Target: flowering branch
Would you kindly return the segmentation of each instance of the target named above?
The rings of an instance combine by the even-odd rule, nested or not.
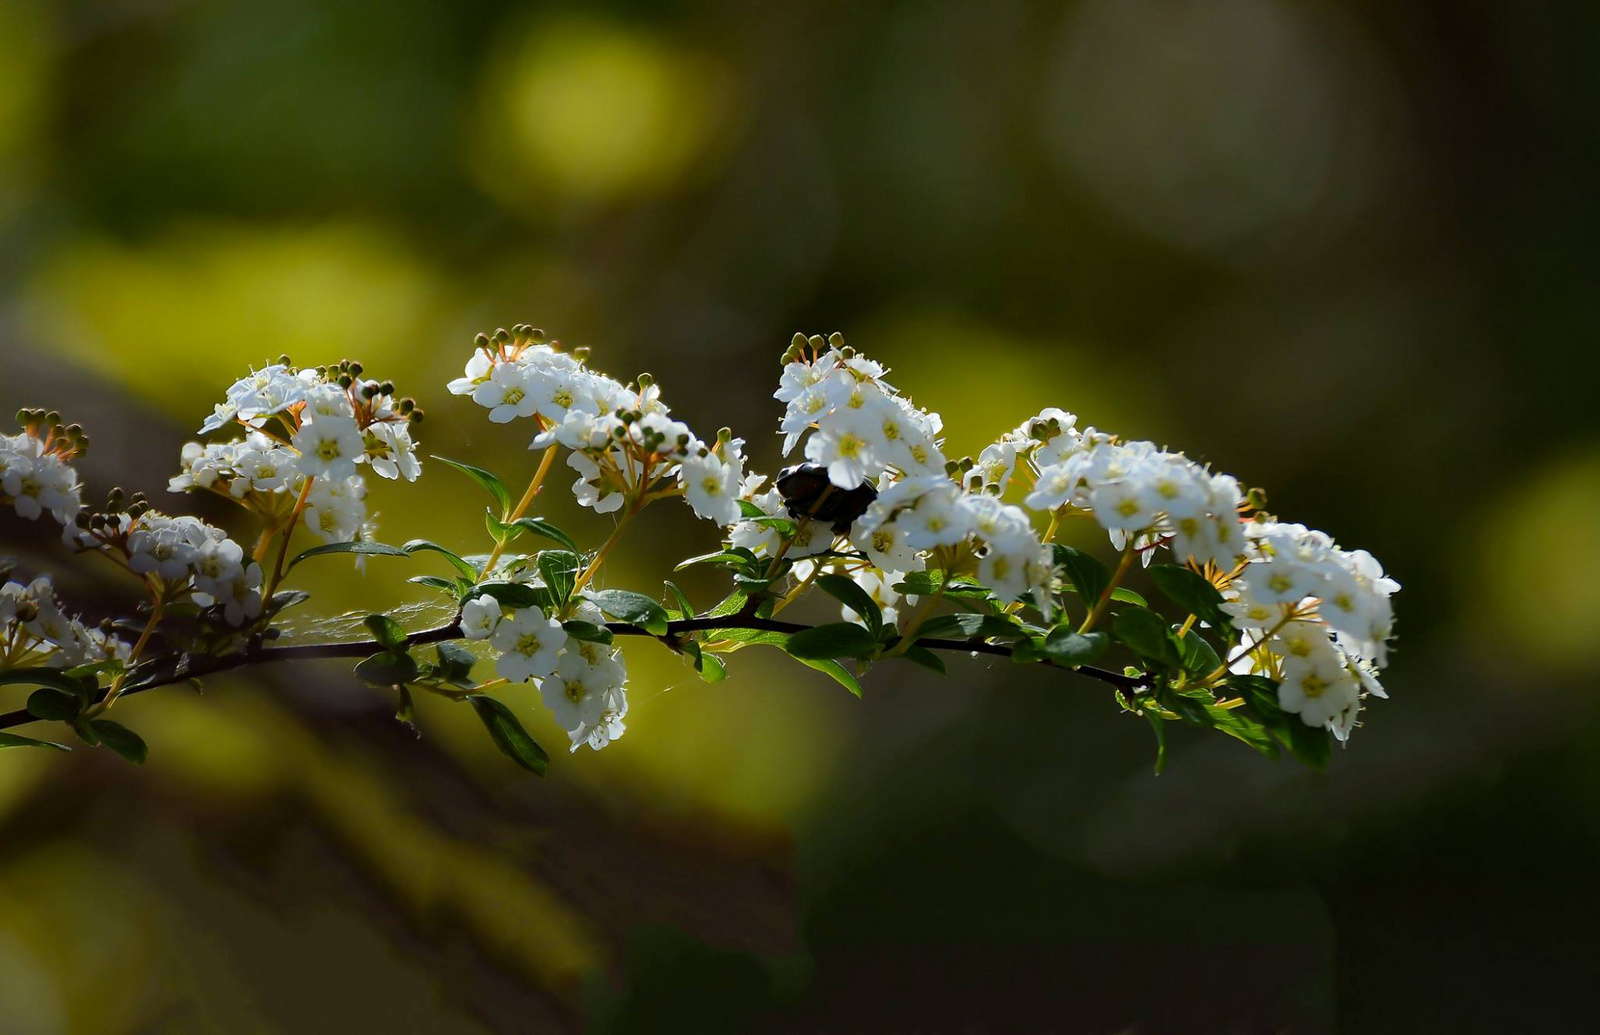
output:
[[[104,715],[123,697],[256,664],[324,658],[358,659],[356,678],[399,697],[398,717],[411,722],[413,689],[471,705],[503,754],[541,774],[549,760],[499,693],[529,683],[577,748],[604,749],[626,732],[627,668],[618,637],[654,637],[711,682],[725,678],[727,656],[754,645],[772,646],[861,696],[861,678],[877,661],[902,660],[945,673],[941,651],[983,654],[1075,671],[1113,687],[1120,706],[1156,727],[1160,771],[1169,721],[1219,730],[1270,756],[1282,749],[1317,767],[1352,730],[1386,660],[1396,584],[1367,552],[1342,550],[1328,535],[1266,515],[1264,495],[1179,454],[1077,425],[1073,414],[1047,408],[973,457],[946,459],[939,416],[917,406],[886,381],[887,369],[833,337],[795,336],[782,360],[783,451],[805,454],[773,479],[747,472],[742,441],[725,428],[705,440],[673,417],[649,374],[624,384],[588,368],[586,350],[565,350],[530,325],[478,336],[464,374],[447,388],[487,409],[491,424],[531,421],[539,461],[519,500],[492,471],[435,456],[489,493],[486,554],[418,539],[397,547],[380,542],[365,506],[365,474],[412,481],[422,472],[412,435],[423,411],[352,361],[298,369],[285,358],[238,381],[185,449],[171,491],[214,493],[245,510],[256,545],[249,555],[220,527],[155,511],[142,493],[113,489],[101,508],[86,507],[72,461],[88,447],[87,435],[51,411],[21,411],[22,434],[0,437],[0,500],[30,520],[49,512],[74,550],[99,553],[140,582],[149,603],[93,629],[65,615],[47,576],[0,585],[0,683],[34,687],[23,710],[0,714],[0,731],[37,720],[64,722],[82,742],[143,762],[143,738]],[[409,580],[444,594],[457,618],[448,625],[410,634],[380,608],[364,618],[371,638],[332,644],[277,644],[279,615],[309,595],[285,588],[298,564],[323,555],[413,557],[442,556],[453,573]],[[670,580],[661,598],[603,585],[612,547],[655,504],[678,499],[722,530],[720,548],[677,564],[719,568],[732,582],[721,602],[701,610]],[[593,549],[530,510],[563,453],[579,505],[616,518],[608,536]],[[1121,556],[1115,570],[1056,537],[1070,517],[1101,527]],[[841,620],[807,625],[775,617],[793,603],[817,593],[835,600]],[[1129,584],[1139,569],[1176,614],[1164,615]],[[466,640],[487,641],[495,674],[481,681]],[[0,748],[63,745],[0,732]],[[552,544],[526,555],[508,552],[524,536]],[[323,540],[293,554],[297,531]],[[1122,671],[1096,663],[1119,651]]]

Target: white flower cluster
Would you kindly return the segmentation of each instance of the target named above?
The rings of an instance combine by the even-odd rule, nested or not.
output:
[[[422,416],[412,400],[395,398],[393,384],[362,377],[362,365],[348,360],[336,366],[296,369],[285,358],[234,383],[201,428],[202,435],[236,423],[246,429],[243,439],[187,444],[182,452],[183,471],[168,483],[172,491],[206,490],[231,498],[276,524],[292,512],[301,494],[305,493],[305,520],[311,531],[330,543],[370,537],[361,464],[384,478],[415,480],[422,470],[410,429]]]
[[[673,480],[697,515],[727,526],[740,518],[739,498],[744,486],[742,442],[723,432],[713,444],[698,439],[684,423],[672,419],[655,382],[644,374],[632,386],[586,368],[583,353],[562,353],[535,328],[518,324],[512,331],[498,330],[494,336],[480,335],[463,377],[449,383],[449,390],[489,409],[489,420],[500,423],[531,417],[539,428],[531,444],[534,449],[559,444],[571,451],[566,462],[580,476],[572,487],[579,503],[600,513],[616,512],[629,502],[640,503],[653,485]]]
[[[41,576],[30,583],[8,580],[0,588],[0,656],[5,668],[49,667],[62,669],[110,661],[127,662],[130,657],[130,646],[104,629],[90,627],[64,613],[54,593],[49,576]]]
[[[82,507],[82,488],[70,461],[85,452],[87,440],[78,424],[62,428],[59,413],[25,409],[16,415],[24,430],[18,435],[0,436],[0,501],[12,505],[19,516],[33,521],[47,510],[56,521],[69,528]]]
[[[545,704],[568,735],[574,752],[584,743],[599,751],[625,732],[624,718],[627,714],[626,671],[620,650],[570,637],[561,624],[537,608],[503,610],[496,598],[483,594],[463,605],[461,623],[467,638],[487,641],[495,651],[498,675],[512,682],[536,681]],[[575,611],[576,618],[599,624],[605,617],[592,605],[582,603]]]
[[[1123,442],[1093,428],[1077,429],[1075,415],[1049,408],[986,449],[966,476],[969,488],[1003,493],[1020,468],[1032,482],[1023,503],[1042,512],[1070,508],[1092,515],[1118,549],[1134,548],[1147,566],[1163,546],[1178,560],[1215,573],[1225,587],[1226,609],[1252,648],[1236,665],[1238,672],[1263,674],[1280,681],[1279,704],[1311,726],[1327,727],[1343,740],[1353,727],[1363,691],[1384,696],[1375,673],[1385,665],[1394,618],[1389,598],[1399,587],[1368,552],[1340,550],[1328,535],[1301,526],[1241,518],[1246,499],[1237,480],[1146,441]]]
[[[918,408],[883,379],[887,369],[846,346],[837,333],[827,340],[796,335],[788,353],[775,397],[786,404],[786,413],[780,424],[786,457],[804,437],[806,459],[826,468],[833,485],[845,490],[878,480],[890,472],[910,476],[944,473],[945,463],[937,439],[943,425],[938,415]]]
[[[1327,534],[1301,525],[1266,521],[1244,524],[1249,558],[1228,588],[1225,609],[1255,648],[1236,665],[1239,672],[1258,672],[1279,680],[1279,702],[1285,710],[1298,713],[1307,725],[1325,726],[1345,740],[1354,727],[1363,692],[1387,697],[1376,675],[1387,664],[1388,642],[1393,630],[1392,596],[1400,587],[1368,551],[1342,551]]]

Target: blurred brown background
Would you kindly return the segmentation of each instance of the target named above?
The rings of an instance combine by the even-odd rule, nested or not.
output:
[[[829,4],[456,2],[0,0],[0,404],[57,406],[96,438],[85,477],[162,495],[180,447],[234,376],[284,351],[309,364],[355,355],[425,401],[424,449],[527,477],[526,438],[444,391],[478,330],[528,319],[579,345],[613,375],[652,371],[680,415],[705,434],[730,423],[773,471],[776,360],[792,331],[843,331],[945,420],[957,456],[1050,404],[1127,435],[1167,442],[1271,490],[1274,509],[1374,552],[1405,585],[1391,691],[1325,775],[1264,761],[1226,738],[1177,730],[1167,774],[1154,778],[1149,730],[1093,683],[961,660],[943,682],[907,666],[881,666],[858,702],[815,673],[750,651],[713,687],[649,644],[633,646],[630,733],[609,751],[557,758],[541,782],[496,755],[469,714],[424,703],[418,741],[343,667],[282,669],[134,699],[120,716],[152,742],[142,771],[101,752],[0,758],[0,1032],[647,1031],[1493,1032],[1591,1030],[1599,853],[1600,431],[1597,391],[1595,5],[1439,0]],[[474,492],[436,464],[416,487],[378,487],[383,539],[465,543],[482,531]],[[339,562],[305,572],[322,614],[414,597],[406,565],[375,559],[363,580]],[[65,560],[46,527],[2,516],[0,540],[95,613],[120,593]],[[651,590],[672,562],[643,534],[624,541],[614,579]],[[656,527],[689,554],[712,546],[711,528],[676,508]],[[554,493],[546,512],[594,543],[607,527]],[[562,741],[528,693],[518,702],[547,746]],[[707,573],[683,581],[707,605],[722,587]]]

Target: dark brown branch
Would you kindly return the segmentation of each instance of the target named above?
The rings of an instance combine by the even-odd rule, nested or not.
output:
[[[123,687],[121,697],[245,667],[273,662],[364,658],[385,649],[375,639],[337,643],[277,646],[261,643],[226,656],[191,658],[186,666],[162,670],[158,676]],[[796,633],[813,627],[807,625],[749,616],[728,615],[712,617],[700,617],[669,622],[666,636],[654,637],[670,643],[679,634],[699,631],[744,629]],[[915,642],[930,649],[1010,656],[1010,646],[977,640],[925,638]],[[1108,684],[1126,695],[1142,684],[1138,678],[1089,666],[1071,667],[1049,665],[1082,674]],[[458,622],[414,633],[407,637],[407,647],[428,645],[463,638]],[[0,714],[0,730],[39,720],[24,709]],[[615,635],[655,635],[628,623],[613,622],[605,626]]]

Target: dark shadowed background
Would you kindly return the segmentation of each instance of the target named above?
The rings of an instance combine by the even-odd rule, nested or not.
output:
[[[1166,774],[1153,776],[1150,731],[1097,683],[959,659],[947,681],[889,664],[870,674],[864,701],[776,655],[738,654],[727,682],[706,686],[666,651],[632,644],[629,734],[606,752],[557,757],[542,782],[498,756],[466,710],[423,701],[419,741],[342,665],[268,671],[138,697],[117,709],[152,745],[143,770],[101,752],[0,757],[0,1030],[6,1033],[644,1031],[1490,1032],[1592,1030],[1600,853],[1600,420],[1596,420],[1597,10],[1592,4],[1084,0],[1070,3],[569,3],[157,0],[0,4],[0,404],[55,406],[95,436],[83,470],[95,498],[116,482],[237,526],[235,513],[164,495],[181,446],[233,378],[284,351],[307,364],[355,356],[424,401],[423,448],[527,478],[526,434],[445,393],[478,331],[526,319],[593,353],[602,371],[655,373],[678,414],[704,433],[732,424],[764,471],[777,467],[776,362],[791,333],[842,331],[944,420],[957,456],[1050,404],[1127,435],[1165,442],[1270,489],[1273,509],[1375,553],[1404,585],[1391,691],[1324,775],[1264,760],[1226,738],[1177,730]],[[479,499],[437,464],[415,485],[376,489],[384,541],[480,535]],[[122,593],[62,555],[49,528],[3,515],[0,540],[93,615]],[[362,579],[341,562],[303,569],[325,615],[415,596],[403,563],[375,559]],[[712,527],[675,508],[624,542],[612,580],[651,590],[671,565],[652,539],[710,549]],[[553,492],[546,512],[596,544],[609,526]],[[530,692],[506,694],[548,746],[563,739]],[[706,604],[722,587],[707,573],[684,582]]]

